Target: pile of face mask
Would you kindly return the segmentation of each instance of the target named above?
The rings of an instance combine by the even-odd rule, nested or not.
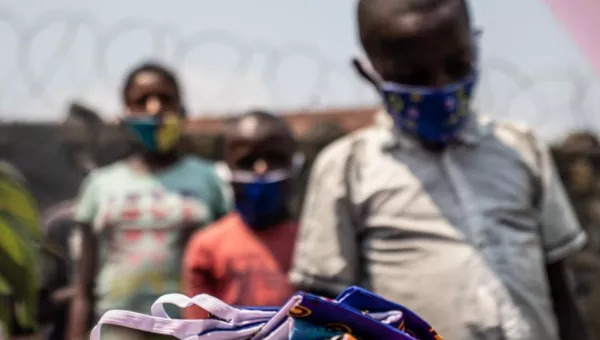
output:
[[[105,313],[91,333],[91,340],[104,340],[102,327],[119,327],[138,331],[149,336],[135,336],[139,339],[175,339],[190,340],[194,339],[235,340],[285,340],[370,339],[403,340],[443,340],[429,324],[405,307],[389,301],[358,287],[350,287],[334,300],[328,299],[302,292],[297,293],[281,308],[235,308],[209,295],[200,295],[190,298],[180,294],[168,294],[158,299],[151,308],[151,315],[116,310]],[[205,309],[211,316],[206,320],[182,320],[169,318],[164,308],[164,304],[171,304],[183,309],[195,305]]]

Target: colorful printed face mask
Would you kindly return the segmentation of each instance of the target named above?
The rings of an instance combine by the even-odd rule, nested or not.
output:
[[[155,116],[146,116],[140,117],[132,116],[124,118],[122,121],[127,131],[148,151],[156,153],[164,153],[173,149],[177,144],[181,137],[182,123],[181,118],[175,115],[168,115],[163,117]]]
[[[396,327],[414,339],[423,340],[443,340],[443,338],[423,319],[409,309],[399,304],[386,300],[375,294],[362,288],[354,286],[348,288],[336,298],[337,302],[344,306],[371,313],[394,310],[402,313],[403,317],[400,324]]]
[[[401,85],[389,82],[383,82],[379,88],[388,111],[394,120],[396,126],[406,133],[414,135],[429,142],[446,143],[456,138],[465,124],[470,112],[470,104],[477,79],[477,73],[475,71],[460,82],[437,88],[418,87]]]
[[[263,230],[277,224],[283,216],[287,215],[289,199],[288,190],[286,190],[286,183],[291,177],[291,171],[287,170],[274,170],[261,175],[255,173],[250,171],[231,171],[231,181],[234,187],[235,197],[235,205],[236,209],[245,223],[255,230]]]
[[[288,314],[294,319],[294,327],[290,340],[318,340],[331,339],[337,336],[350,335],[359,339],[415,340],[399,328],[404,324],[402,311],[396,310],[377,311],[373,313],[356,309],[342,304],[335,300],[327,299],[307,293],[301,292],[297,294],[303,298]]]
[[[354,64],[360,74],[376,87],[382,98],[388,112],[392,117],[397,128],[408,134],[415,136],[425,141],[437,143],[447,143],[456,139],[464,126],[470,114],[470,104],[479,75],[477,69],[478,52],[477,43],[482,31],[476,30],[473,35],[474,51],[474,59],[473,72],[458,82],[445,85],[441,87],[425,87],[405,85],[386,81],[375,71],[369,63],[363,60],[355,59]]]
[[[151,308],[151,316],[122,310],[113,310],[105,313],[91,332],[90,340],[97,340],[109,339],[105,326],[114,326],[141,332],[137,334],[136,339],[166,339],[197,340],[204,339],[221,340],[244,339],[266,339],[267,335],[275,332],[286,321],[288,312],[301,301],[301,297],[296,295],[290,298],[286,304],[279,308],[264,308],[254,309],[234,308],[215,298],[204,294],[190,298],[181,294],[167,294],[158,299]],[[200,307],[209,312],[211,317],[207,319],[195,320],[171,319],[164,308],[168,304],[183,308],[195,305]],[[287,333],[285,337],[271,338],[275,340],[287,339]]]
[[[151,306],[150,315],[118,310],[109,311],[104,314],[92,331],[90,340],[114,339],[114,335],[134,335],[136,339],[161,340],[179,339],[184,340],[210,339],[215,340],[290,340],[369,339],[404,340],[416,340],[401,330],[403,323],[403,312],[398,310],[388,310],[375,312],[361,311],[334,301],[300,292],[295,294],[281,307],[233,307],[214,297],[204,294],[191,298],[181,294],[168,294],[161,297]],[[186,308],[195,305],[207,311],[209,315],[208,319],[192,320],[171,319],[164,306],[171,305],[181,308]],[[130,338],[122,336],[118,339]],[[114,332],[116,327],[120,332]]]

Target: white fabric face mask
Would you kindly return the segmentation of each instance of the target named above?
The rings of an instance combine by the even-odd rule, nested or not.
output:
[[[302,295],[294,295],[280,308],[235,308],[212,296],[203,294],[190,298],[181,294],[168,294],[157,299],[151,308],[151,315],[119,310],[110,311],[104,314],[92,331],[90,340],[103,340],[101,328],[108,325],[120,327],[130,330],[136,330],[154,335],[162,335],[184,340],[288,340],[294,329],[294,321],[289,315],[291,310],[303,301]],[[186,308],[192,306],[198,306],[214,316],[214,318],[197,320],[171,319],[165,310],[165,304],[171,304],[181,308]],[[402,318],[402,311],[390,311],[378,313],[368,313],[369,316],[385,324],[393,324]],[[140,334],[140,339],[144,339],[144,335]]]
[[[151,308],[151,316],[127,311],[116,310],[105,313],[92,331],[90,340],[102,340],[101,329],[103,325],[112,325],[155,334],[169,336],[183,340],[205,339],[218,340],[258,340],[263,339],[268,335],[271,340],[281,339],[287,340],[287,335],[279,339],[272,336],[277,333],[284,334],[284,331],[274,332],[286,324],[288,312],[302,300],[301,296],[294,296],[281,308],[277,310],[257,309],[240,309],[229,306],[222,301],[209,295],[204,294],[191,298],[181,294],[167,294],[158,299]],[[189,307],[194,305],[204,309],[218,319],[191,320],[171,319],[164,309],[164,304],[172,304],[181,308]]]

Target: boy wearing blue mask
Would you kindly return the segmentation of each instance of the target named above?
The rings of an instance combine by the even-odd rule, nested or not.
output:
[[[290,212],[289,205],[292,194],[292,178],[295,172],[294,156],[297,150],[297,144],[291,131],[283,119],[262,111],[253,111],[233,120],[227,127],[225,135],[225,160],[230,170],[230,180],[235,200],[235,212],[194,235],[188,245],[184,259],[184,292],[190,296],[205,293],[215,296],[228,304],[246,306],[280,306],[295,292],[287,278],[295,241],[297,225]],[[191,308],[185,312],[186,318],[201,318],[206,316],[202,310]]]
[[[315,162],[308,186],[291,276],[292,282],[303,289],[333,296],[349,285],[362,285],[386,298],[408,306],[428,321],[448,339],[480,340],[497,339],[587,339],[587,335],[572,296],[566,273],[565,259],[584,245],[586,237],[575,218],[557,174],[547,147],[527,128],[483,118],[472,111],[471,102],[479,72],[477,35],[472,27],[465,0],[360,0],[358,7],[359,36],[369,61],[354,61],[359,73],[370,82],[380,95],[386,111],[374,126],[345,137],[324,150]]]

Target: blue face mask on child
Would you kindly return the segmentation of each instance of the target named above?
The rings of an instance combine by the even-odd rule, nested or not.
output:
[[[234,187],[235,197],[235,207],[243,221],[254,230],[265,230],[281,222],[289,213],[288,207],[289,201],[289,191],[286,187],[291,176],[290,170],[274,170],[261,175],[252,172],[242,171],[233,171],[231,175],[232,183]]]

